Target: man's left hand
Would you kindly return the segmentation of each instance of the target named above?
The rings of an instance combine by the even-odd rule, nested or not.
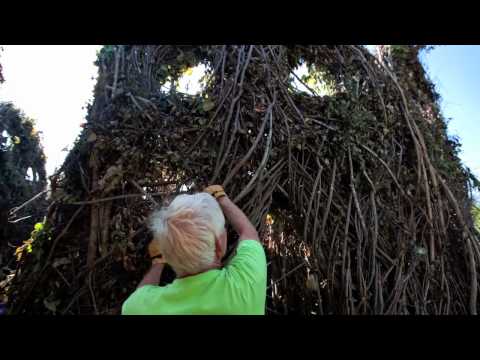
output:
[[[158,241],[154,240],[152,240],[148,246],[148,250],[150,259],[152,259],[152,263],[155,264],[164,264],[165,260],[162,255],[159,246]]]

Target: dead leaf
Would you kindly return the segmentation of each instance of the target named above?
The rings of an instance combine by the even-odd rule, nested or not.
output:
[[[43,302],[44,306],[49,310],[55,313],[56,311],[57,306],[60,304],[60,300],[52,301],[51,303],[48,299],[44,299]]]
[[[264,105],[260,104],[256,106],[254,110],[259,113],[264,113],[266,111],[266,107]]]
[[[121,179],[122,174],[122,165],[118,165],[118,166],[113,165],[107,169],[106,173],[103,178],[99,180],[99,187],[105,191],[106,192],[108,192],[114,188],[118,183]]]
[[[203,103],[203,109],[206,113],[207,112],[211,110],[215,107],[215,105],[212,101],[208,100]]]

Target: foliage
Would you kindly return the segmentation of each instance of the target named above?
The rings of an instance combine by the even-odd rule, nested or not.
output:
[[[44,223],[39,222],[34,225],[34,229],[31,233],[31,235],[29,239],[25,241],[23,241],[23,245],[20,246],[16,248],[15,253],[17,262],[18,261],[20,261],[24,252],[29,253],[33,252],[32,251],[34,242],[39,236],[42,232],[44,228]]]
[[[21,205],[45,189],[46,185],[45,158],[38,133],[35,129],[33,120],[27,117],[10,103],[0,103],[0,231],[0,253],[5,260],[11,251],[11,245],[17,245],[27,238],[32,226],[43,217],[46,204],[44,195],[13,214],[12,209]],[[30,170],[33,178],[27,177]]]
[[[478,231],[480,231],[480,207],[478,204],[474,204],[472,207],[472,215],[474,223]]]

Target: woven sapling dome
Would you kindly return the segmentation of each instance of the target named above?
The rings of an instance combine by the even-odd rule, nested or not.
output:
[[[163,46],[105,46],[98,55],[99,77],[85,127],[60,170],[52,177],[52,200],[43,229],[34,239],[32,252],[24,256],[9,291],[9,313],[119,314],[123,300],[133,291],[147,269],[146,245],[152,237],[144,221],[155,206],[165,204],[178,193],[201,191],[206,184],[222,183],[230,197],[241,207],[260,232],[268,257],[267,314],[476,314],[478,306],[479,243],[469,211],[471,203],[469,172],[463,169],[458,158],[458,144],[448,138],[433,88],[418,60],[419,46],[383,47],[376,58],[361,46],[292,46],[267,45]],[[205,70],[198,93],[183,93],[177,88],[184,76],[200,66]],[[166,273],[161,283],[172,281],[172,273]],[[235,246],[235,235],[230,231],[231,251]]]

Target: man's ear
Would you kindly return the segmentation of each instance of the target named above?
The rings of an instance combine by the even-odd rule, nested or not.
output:
[[[223,232],[219,237],[215,237],[215,252],[216,258],[220,261],[221,261],[225,254],[226,250],[226,232]]]
[[[222,254],[223,252],[222,246],[220,238],[215,237],[215,256],[218,261],[222,261],[221,260],[223,256]]]

